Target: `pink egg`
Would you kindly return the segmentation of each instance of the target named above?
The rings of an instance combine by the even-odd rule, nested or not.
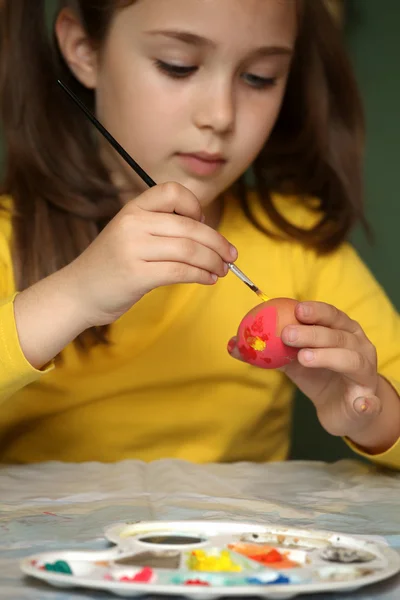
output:
[[[266,369],[275,369],[288,364],[297,358],[298,349],[290,347],[284,344],[280,336],[283,329],[288,325],[299,325],[294,312],[298,301],[288,298],[274,298],[251,309],[239,324],[237,339],[237,347],[243,359],[247,362]]]

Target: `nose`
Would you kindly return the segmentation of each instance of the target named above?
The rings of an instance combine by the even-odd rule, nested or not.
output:
[[[194,104],[194,122],[197,127],[201,129],[208,128],[221,135],[231,132],[234,128],[236,107],[235,102],[234,91],[232,83],[225,81],[226,82],[211,83],[209,82],[203,90],[198,92],[196,100]]]

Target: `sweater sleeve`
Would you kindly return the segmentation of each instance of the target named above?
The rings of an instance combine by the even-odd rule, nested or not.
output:
[[[377,349],[378,363],[378,372],[387,379],[400,397],[400,316],[381,287],[355,251],[349,244],[344,244],[340,249],[330,255],[317,257],[308,252],[302,267],[307,273],[308,289],[302,290],[303,299],[322,301],[334,305],[359,323],[368,337]],[[344,440],[355,452],[377,463],[400,470],[400,438],[391,448],[382,454],[370,455],[361,451],[347,439]]]

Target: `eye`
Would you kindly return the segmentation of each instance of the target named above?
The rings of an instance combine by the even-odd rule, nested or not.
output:
[[[188,66],[171,64],[160,60],[156,60],[155,63],[158,69],[162,72],[170,77],[178,79],[179,78],[184,78],[189,76],[198,70],[198,66]]]
[[[253,74],[248,73],[243,75],[244,80],[252,87],[260,90],[272,87],[276,84],[278,78],[274,77],[270,77],[266,78],[258,76]]]

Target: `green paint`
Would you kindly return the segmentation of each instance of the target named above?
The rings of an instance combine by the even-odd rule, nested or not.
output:
[[[48,563],[44,565],[44,569],[47,571],[64,574],[69,575],[73,575],[73,573],[68,563],[64,561],[60,560],[61,561],[57,561],[54,563]]]

